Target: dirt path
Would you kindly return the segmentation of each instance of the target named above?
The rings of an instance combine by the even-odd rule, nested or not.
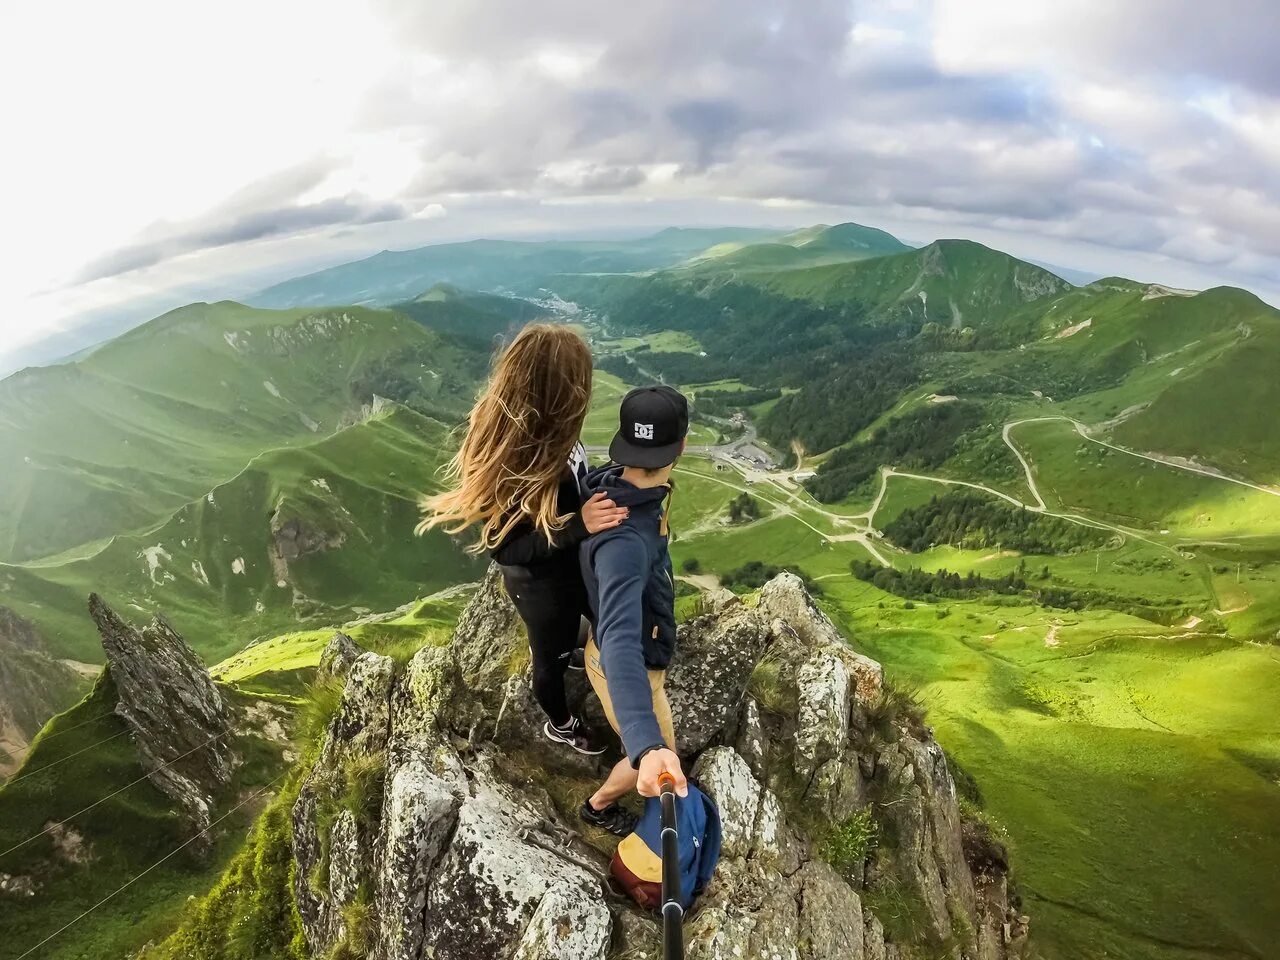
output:
[[[1023,420],[1006,423],[1002,430],[1002,437],[1004,442],[1014,454],[1023,467],[1026,483],[1030,492],[1035,499],[1038,506],[1032,508],[1043,512],[1047,510],[1047,505],[1038,490],[1031,465],[1022,453],[1012,441],[1010,435],[1013,428],[1021,423],[1033,422],[1029,420]]]
[[[713,574],[682,574],[676,578],[688,583],[696,587],[704,592],[709,592],[717,590],[721,587],[721,582],[719,577]]]
[[[734,483],[721,477],[677,467],[674,472],[688,474],[723,485],[737,491],[746,493],[774,507],[780,515],[791,517],[828,542],[852,541],[860,543],[881,565],[888,567],[890,563],[871,543],[869,537],[871,531],[869,527],[844,534],[830,534],[820,529],[801,516],[795,507],[771,498],[762,493],[760,483],[750,486]],[[842,524],[849,524],[852,518],[822,510],[803,502],[794,494],[769,481],[770,488],[790,499],[797,500],[804,509],[808,509]]]

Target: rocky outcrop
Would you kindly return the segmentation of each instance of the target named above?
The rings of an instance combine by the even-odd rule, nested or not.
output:
[[[686,922],[690,960],[906,958],[921,950],[962,960],[1005,960],[1019,955],[1025,931],[1007,887],[1003,849],[961,816],[944,754],[917,718],[891,695],[878,664],[854,652],[796,578],[786,574],[767,584],[754,605],[726,596],[707,600],[704,614],[683,625],[668,684],[683,756],[693,776],[719,804],[724,824],[724,854],[715,878]],[[344,695],[294,808],[295,890],[311,952],[389,960],[586,960],[657,955],[657,927],[605,885],[609,845],[598,836],[584,837],[574,809],[608,765],[545,750],[528,687],[521,626],[492,569],[460,620],[451,646],[424,648],[400,671],[378,654],[363,653],[350,665]],[[336,638],[326,659],[346,663],[347,641]],[[895,904],[882,918],[876,904]]]
[[[127,725],[141,764],[152,783],[174,801],[197,833],[210,825],[210,810],[217,796],[230,785],[234,761],[230,713],[204,665],[179,634],[159,614],[141,630],[124,621],[95,594],[89,597],[89,611],[99,630],[111,677],[118,695],[115,711]]]
[[[279,582],[288,582],[290,578],[289,564],[311,554],[340,547],[347,537],[343,531],[327,531],[296,515],[289,515],[292,511],[282,499],[271,513],[270,524],[271,542],[269,556],[275,579]]]

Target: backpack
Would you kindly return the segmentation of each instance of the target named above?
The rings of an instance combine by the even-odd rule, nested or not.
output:
[[[693,784],[689,784],[687,798],[676,797],[677,828],[679,845],[682,905],[687,910],[710,881],[720,856],[721,846],[721,823],[716,804]],[[659,798],[647,798],[643,814],[634,831],[620,842],[611,862],[611,874],[618,883],[642,908],[659,911],[662,905],[661,804]]]

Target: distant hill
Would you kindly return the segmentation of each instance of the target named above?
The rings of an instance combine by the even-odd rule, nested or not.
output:
[[[482,240],[431,245],[404,251],[384,251],[366,259],[333,267],[272,286],[247,299],[254,305],[266,307],[315,306],[341,304],[386,305],[407,301],[441,281],[474,290],[534,293],[551,276],[568,273],[622,273],[651,270],[676,264],[716,244],[749,242],[776,235],[775,231],[747,228],[669,228],[651,236],[632,240],[600,241],[538,241]]]
[[[530,322],[548,316],[551,311],[537,303],[525,299],[462,289],[452,284],[440,282],[414,299],[395,305],[395,309],[431,329],[475,340],[486,345],[495,337]]]
[[[693,258],[684,266],[692,272],[709,273],[733,271],[776,270],[845,262],[903,252],[912,249],[886,232],[854,223],[845,223],[832,226],[823,224],[805,228],[765,242],[747,243],[723,243],[712,247]]]

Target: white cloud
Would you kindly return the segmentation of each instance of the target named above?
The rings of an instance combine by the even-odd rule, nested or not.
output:
[[[1200,277],[1280,290],[1280,78],[1269,45],[1280,23],[1280,4],[1250,0],[1209,8],[1190,0],[1084,0],[1079,4],[990,0],[753,2],[737,0],[513,4],[493,0],[228,2],[197,22],[183,5],[143,0],[108,5],[56,1],[0,7],[0,89],[8,90],[0,118],[12,144],[0,164],[13,289],[23,306],[0,332],[0,348],[69,322],[73,312],[162,290],[243,292],[260,275],[438,237],[637,225],[657,216],[743,222],[812,214],[985,238],[1046,259],[1097,259],[1107,247],[1118,264],[1153,264],[1173,283]]]

